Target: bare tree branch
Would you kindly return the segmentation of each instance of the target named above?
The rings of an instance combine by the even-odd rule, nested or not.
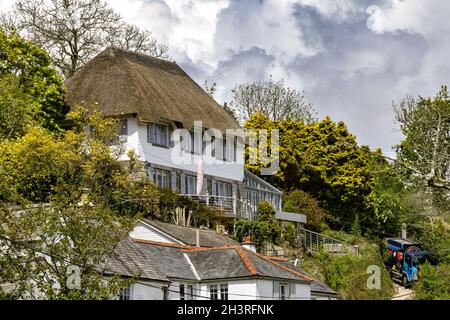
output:
[[[167,58],[168,46],[158,42],[149,30],[142,30],[135,26],[125,23],[120,15],[113,11],[104,0],[39,0],[35,1],[23,0],[16,0],[12,14],[8,17],[4,16],[1,20],[2,25],[13,26],[22,31],[24,35],[30,38],[49,52],[55,64],[66,78],[70,77],[87,62],[108,46],[113,45],[125,49],[139,52],[162,58]]]

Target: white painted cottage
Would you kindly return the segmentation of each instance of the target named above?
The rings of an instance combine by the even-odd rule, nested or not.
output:
[[[232,218],[254,218],[258,203],[263,199],[270,201],[274,206],[280,219],[292,221],[302,224],[306,223],[306,217],[300,214],[282,213],[282,192],[250,172],[244,170],[243,161],[239,161],[243,151],[238,146],[239,135],[225,134],[229,130],[240,130],[240,125],[174,62],[160,59],[112,47],[107,49],[84,66],[66,83],[67,87],[66,101],[72,109],[81,104],[97,103],[101,112],[107,116],[121,117],[122,121],[120,135],[128,150],[134,150],[145,164],[149,175],[157,186],[170,189],[180,194],[195,198],[207,204],[221,209],[223,215]],[[201,138],[205,130],[219,130],[224,136],[212,136],[221,141],[223,150],[207,149],[206,144]],[[188,134],[183,145],[175,143],[173,132],[177,129],[187,129]],[[203,160],[203,178],[201,192],[197,190],[198,161]],[[191,161],[179,161],[174,158],[176,148],[180,148],[181,156]],[[195,121],[201,121],[200,139],[195,130]]]
[[[274,299],[293,300],[307,300],[320,299],[333,300],[337,298],[337,293],[305,272],[298,266],[283,258],[267,257],[257,253],[253,244],[245,243],[241,245],[230,238],[213,230],[179,226],[154,220],[143,219],[130,234],[130,238],[120,244],[117,250],[118,255],[111,262],[111,273],[118,273],[124,276],[132,276],[140,272],[139,281],[125,290],[120,298],[134,300],[144,299],[195,300],[221,299],[226,300],[270,300]]]

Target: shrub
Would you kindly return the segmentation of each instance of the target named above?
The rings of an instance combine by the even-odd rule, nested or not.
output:
[[[326,211],[319,206],[319,201],[307,193],[301,190],[294,190],[285,196],[283,200],[283,210],[285,211],[302,214],[305,214],[307,218],[307,225],[309,229],[317,231],[321,231],[322,225],[325,221]]]
[[[325,283],[337,292],[340,299],[356,300],[367,299],[387,299],[393,296],[394,290],[388,273],[384,266],[382,258],[376,245],[370,244],[360,239],[360,255],[356,256],[348,254],[344,255],[333,255],[323,252],[315,254],[306,258],[302,264],[303,268],[312,275]],[[367,273],[368,267],[372,265],[379,267],[381,274],[381,289],[369,289],[367,286],[367,280],[371,274]]]
[[[258,213],[256,221],[244,220],[237,220],[234,222],[232,235],[235,240],[242,242],[244,237],[251,236],[259,251],[261,250],[264,242],[270,242],[274,244],[278,244],[285,238],[290,239],[293,230],[289,227],[283,230],[280,223],[275,217],[275,211],[271,204],[266,201],[262,201],[258,206]]]

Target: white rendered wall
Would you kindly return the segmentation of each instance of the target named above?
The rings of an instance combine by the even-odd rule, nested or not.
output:
[[[193,160],[191,163],[175,164],[172,156],[173,148],[167,148],[151,145],[153,144],[147,142],[147,128],[146,124],[138,124],[135,118],[130,117],[128,120],[128,136],[126,144],[127,150],[134,150],[142,161],[146,161],[152,164],[190,171],[196,174],[197,170],[197,162],[202,158],[198,155],[193,155]],[[214,158],[203,156],[204,164],[204,174],[226,179],[237,181],[243,181],[244,175],[244,171],[243,164],[229,163],[218,163],[219,160]]]
[[[166,243],[177,243],[162,233],[161,233],[140,223],[138,223],[131,232],[129,236],[134,239],[146,240],[159,242]]]
[[[163,290],[161,288],[162,284],[157,282],[143,281],[141,279],[140,283],[136,283],[131,286],[131,300],[163,300],[164,298]]]
[[[257,282],[258,296],[261,297],[261,300],[268,300],[272,299],[266,297],[271,297],[276,300],[279,299],[279,294],[277,290],[274,294],[274,281],[270,280],[258,280]],[[295,293],[290,293],[290,300],[310,300],[311,298],[310,285],[307,283],[295,283]]]

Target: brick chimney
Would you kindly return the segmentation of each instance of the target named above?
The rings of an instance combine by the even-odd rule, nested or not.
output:
[[[252,240],[251,236],[247,236],[242,240],[244,240],[242,244],[242,245],[244,248],[254,252],[256,252],[256,246],[254,242]]]

